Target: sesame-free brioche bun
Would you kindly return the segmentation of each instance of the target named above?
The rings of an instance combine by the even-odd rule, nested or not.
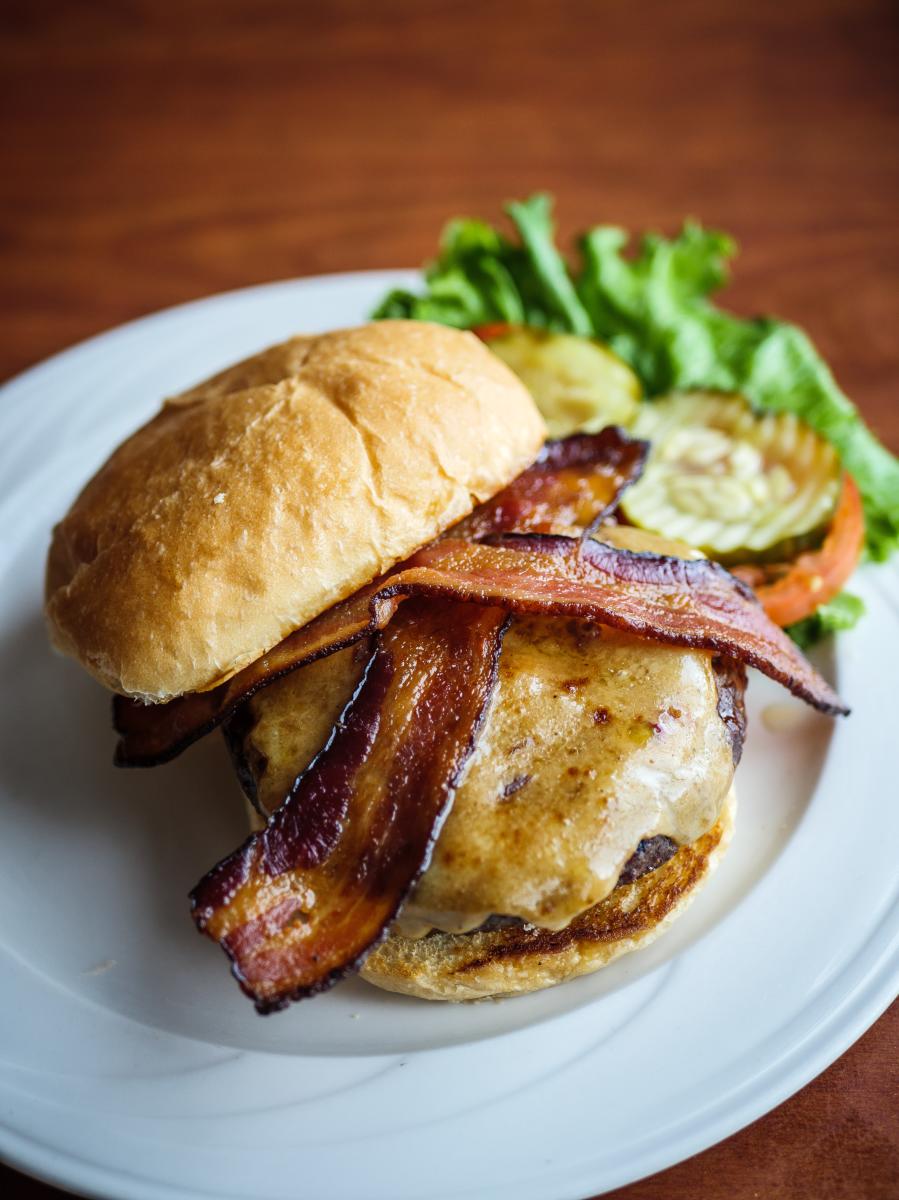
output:
[[[528,392],[507,367],[471,334],[421,322],[387,321],[279,344],[166,402],[160,412],[119,447],[83,490],[53,534],[47,565],[46,611],[53,641],[111,689],[155,703],[216,685],[259,657],[289,634],[437,536],[512,480],[535,459],[546,429]]]

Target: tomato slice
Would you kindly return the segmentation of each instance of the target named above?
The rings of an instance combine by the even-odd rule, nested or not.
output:
[[[509,322],[494,322],[480,325],[473,328],[472,332],[484,342],[488,342],[502,336],[506,335],[513,327]]]
[[[818,550],[801,554],[791,563],[768,566],[749,564],[733,568],[731,572],[753,586],[771,620],[783,627],[806,618],[839,593],[857,565],[863,547],[865,532],[863,508],[857,486],[850,475],[845,474],[840,500],[824,542]],[[507,322],[493,322],[477,326],[472,330],[484,343],[506,335],[515,327]]]
[[[790,625],[813,614],[815,610],[838,594],[853,571],[861,555],[865,533],[863,507],[857,486],[851,476],[845,474],[840,500],[824,542],[818,550],[801,554],[788,566],[768,569],[752,565],[734,568],[733,573],[755,588],[768,616],[781,627]]]

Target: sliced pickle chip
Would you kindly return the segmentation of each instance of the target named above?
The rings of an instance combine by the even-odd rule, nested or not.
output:
[[[599,342],[578,335],[551,333],[512,325],[497,337],[488,339],[489,346],[521,379],[532,395],[545,420],[552,438],[561,438],[575,432],[596,432],[611,424],[628,425],[634,417],[641,397],[641,386],[635,374],[624,362]]]
[[[642,478],[633,485],[622,500],[622,513],[636,526],[687,542],[711,556],[730,561],[767,557],[774,550],[798,544],[824,528],[832,516],[839,496],[840,464],[834,448],[791,413],[757,413],[741,395],[693,392],[677,393],[641,405],[630,432],[651,442],[650,456]]]

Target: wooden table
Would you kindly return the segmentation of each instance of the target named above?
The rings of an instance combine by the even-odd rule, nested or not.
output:
[[[597,220],[672,230],[687,213],[736,233],[744,247],[730,301],[738,310],[771,310],[805,324],[826,352],[842,382],[892,449],[899,449],[899,223],[899,24],[890,0],[759,0],[739,7],[707,0],[620,2],[289,2],[71,3],[5,0],[0,58],[3,142],[0,217],[3,238],[1,375],[6,376],[86,336],[145,312],[228,288],[314,272],[416,264],[432,252],[441,222],[459,211],[495,216],[501,200],[545,188],[557,193],[562,236]],[[899,1011],[895,1008],[820,1079],[755,1125],[687,1163],[616,1194],[628,1198],[886,1200],[899,1192],[896,1071]],[[33,1198],[60,1194],[9,1173],[0,1178]]]

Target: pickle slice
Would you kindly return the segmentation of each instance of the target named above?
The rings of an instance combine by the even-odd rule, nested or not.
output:
[[[626,425],[634,418],[641,395],[641,386],[635,374],[624,362],[599,342],[578,335],[553,333],[512,325],[497,337],[488,339],[489,346],[521,379],[532,395],[546,422],[551,438],[561,438],[575,432],[596,432],[611,424]]]
[[[833,514],[839,496],[840,466],[836,450],[791,413],[757,413],[741,395],[696,392],[676,393],[641,405],[630,432],[651,442],[650,456],[643,475],[622,498],[622,512],[632,524],[690,543],[711,556],[733,562],[766,557],[773,549],[796,543],[824,527]]]

